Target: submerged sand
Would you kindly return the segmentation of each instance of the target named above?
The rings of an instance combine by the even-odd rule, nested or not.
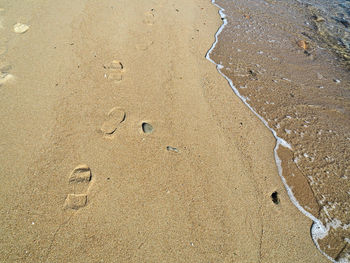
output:
[[[1,1],[1,56],[2,78],[11,75],[11,79],[0,84],[1,155],[0,160],[1,185],[0,190],[0,262],[272,262],[327,262],[326,258],[313,245],[309,232],[311,221],[299,212],[289,200],[278,174],[273,154],[275,141],[271,133],[239,99],[205,56],[221,23],[217,8],[208,1],[98,1],[11,1]],[[13,32],[13,25],[18,23],[28,25],[30,29],[20,34]],[[272,192],[277,192],[279,201],[276,205],[271,198]],[[145,133],[144,122],[150,125]]]

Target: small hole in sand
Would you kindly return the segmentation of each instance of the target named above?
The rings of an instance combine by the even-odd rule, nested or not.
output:
[[[151,124],[145,122],[143,123],[142,124],[142,129],[144,133],[148,134],[153,132],[153,128]]]
[[[271,198],[274,204],[279,204],[280,202],[278,195],[278,192],[276,191],[271,194]]]

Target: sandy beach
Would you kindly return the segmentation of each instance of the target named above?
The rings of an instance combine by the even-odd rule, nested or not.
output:
[[[233,92],[227,82],[204,56],[215,41],[214,36],[222,22],[217,9],[210,1],[165,0],[143,1],[110,0],[96,1],[35,1],[5,0],[0,2],[0,51],[2,72],[0,86],[1,153],[0,158],[0,262],[329,262],[316,248],[310,236],[311,221],[301,213],[290,201],[278,173],[273,152],[276,142],[272,134]],[[15,32],[14,26],[18,23],[29,26],[25,32]],[[270,197],[275,192],[275,201]]]

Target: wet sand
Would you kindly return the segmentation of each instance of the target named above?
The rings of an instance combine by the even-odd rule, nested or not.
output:
[[[299,212],[289,199],[277,171],[273,153],[275,141],[271,133],[232,91],[230,87],[205,56],[214,40],[214,35],[222,23],[217,10],[209,1],[98,1],[11,1],[1,1],[1,48],[0,119],[1,123],[0,192],[0,261],[5,262],[285,262],[328,262],[312,243],[309,232],[311,221]],[[28,25],[26,32],[16,33],[13,26],[18,23]]]
[[[320,220],[328,231],[328,235],[317,240],[321,249],[334,259],[350,260],[350,219],[349,215],[350,199],[349,167],[350,127],[349,115],[350,105],[350,80],[346,62],[339,60],[332,51],[327,49],[328,43],[318,42],[323,33],[312,25],[319,22],[315,21],[314,14],[306,6],[298,4],[294,1],[235,1],[235,5],[229,1],[216,1],[224,9],[227,16],[228,24],[220,35],[218,43],[211,56],[215,62],[223,66],[221,72],[231,79],[242,97],[267,123],[270,128],[276,131],[277,136],[291,144],[291,149],[280,147],[277,153],[282,160],[283,175],[300,205],[309,213]]]

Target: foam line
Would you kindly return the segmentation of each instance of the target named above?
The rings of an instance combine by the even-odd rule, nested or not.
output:
[[[301,206],[295,197],[290,186],[287,183],[286,179],[283,177],[282,172],[281,160],[278,155],[277,151],[280,145],[281,145],[287,148],[292,149],[291,145],[283,139],[277,136],[276,131],[271,128],[268,124],[266,120],[261,116],[247,103],[247,99],[240,94],[238,90],[234,85],[231,79],[230,79],[224,74],[222,72],[223,65],[218,64],[210,58],[210,54],[215,47],[218,41],[218,37],[224,28],[228,23],[226,17],[224,13],[225,10],[214,1],[216,0],[212,0],[212,4],[219,8],[219,13],[223,22],[223,23],[215,34],[215,41],[207,52],[205,57],[212,63],[215,64],[218,71],[227,81],[236,95],[240,98],[243,102],[264,124],[272,133],[276,141],[276,145],[274,149],[274,153],[276,164],[278,169],[278,173],[285,187],[289,197],[292,203],[306,216],[313,221],[313,223],[310,231],[312,239],[315,245],[321,253],[331,261],[337,263],[334,259],[329,256],[323,251],[321,250],[317,240],[325,237],[328,233],[330,226],[325,227],[322,222],[307,211]]]

